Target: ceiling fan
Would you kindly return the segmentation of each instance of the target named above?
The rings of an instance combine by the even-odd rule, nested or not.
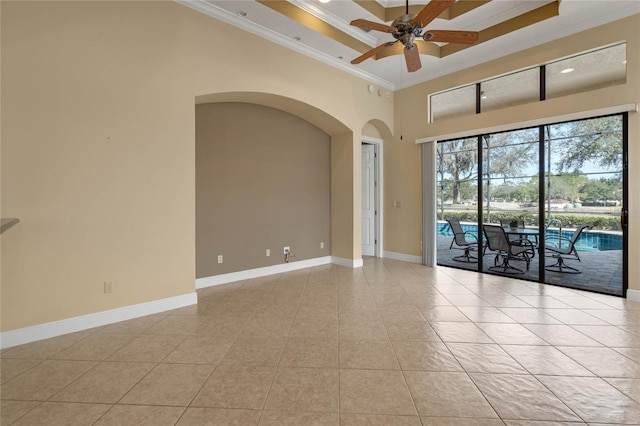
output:
[[[396,40],[388,42],[370,50],[357,58],[351,61],[352,64],[357,64],[373,56],[382,50],[393,45],[399,41],[404,45],[404,54],[407,66],[408,72],[413,72],[421,69],[421,63],[418,48],[414,41],[416,37],[422,37],[425,41],[451,43],[474,44],[478,39],[480,33],[473,31],[433,30],[421,31],[434,19],[453,4],[456,0],[431,0],[417,15],[409,14],[408,0],[406,0],[405,14],[398,17],[389,25],[383,24],[362,19],[353,20],[350,24],[368,30],[375,30],[390,33]]]

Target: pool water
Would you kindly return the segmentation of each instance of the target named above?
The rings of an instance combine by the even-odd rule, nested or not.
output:
[[[622,250],[622,235],[605,233],[596,231],[583,231],[576,243],[576,250],[581,251],[597,251]],[[437,236],[454,237],[449,225],[447,222],[437,222]],[[547,241],[552,242],[557,241],[558,237],[558,230],[547,230],[546,235]],[[477,225],[467,224],[461,224],[464,231],[477,235]],[[574,231],[568,230],[563,230],[562,233],[563,238],[571,238]]]

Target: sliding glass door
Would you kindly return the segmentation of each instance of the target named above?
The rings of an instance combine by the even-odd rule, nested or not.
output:
[[[617,295],[625,295],[624,264],[625,231],[620,219],[625,200],[625,187],[626,115],[624,114],[490,134],[438,143],[437,174],[438,264]]]
[[[545,158],[544,167],[544,206],[546,233],[546,251],[545,282],[611,294],[623,295],[623,232],[620,218],[625,199],[623,191],[623,116],[617,115],[545,126],[544,131]]]

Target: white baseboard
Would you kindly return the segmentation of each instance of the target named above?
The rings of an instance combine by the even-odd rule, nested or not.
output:
[[[264,267],[241,271],[200,278],[196,280],[196,289],[200,289],[212,286],[250,279],[307,268],[317,266],[324,265],[332,263],[332,256],[323,257],[286,263]]]
[[[632,290],[628,289],[627,292],[627,299],[632,301],[639,302],[640,302],[640,290]]]
[[[338,265],[347,267],[351,268],[355,268],[362,267],[363,265],[363,260],[362,258],[358,259],[350,259],[333,256],[332,257],[332,261],[331,263]]]
[[[406,262],[422,264],[422,258],[421,256],[409,255],[401,253],[392,252],[386,251],[383,252],[383,257],[395,260],[404,261]]]
[[[0,333],[0,348],[3,349],[40,340],[89,329],[131,319],[197,304],[197,293],[193,292],[183,295],[138,304],[61,320],[4,332]]]

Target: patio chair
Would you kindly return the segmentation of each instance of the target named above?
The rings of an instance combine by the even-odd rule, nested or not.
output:
[[[526,262],[526,269],[529,270],[530,262],[535,255],[534,247],[531,241],[527,240],[510,241],[507,236],[502,226],[487,224],[483,226],[483,231],[486,238],[486,246],[488,250],[496,252],[494,260],[494,266],[487,268],[491,271],[512,274],[519,274],[524,273],[524,271],[511,265],[511,261],[522,261]]]
[[[580,225],[570,238],[560,237],[557,245],[545,244],[545,252],[551,252],[550,256],[557,259],[556,263],[545,267],[547,271],[576,274],[582,273],[578,269],[565,264],[565,259],[569,259],[581,261],[575,246],[575,244],[583,231],[591,227],[588,225]]]
[[[470,232],[465,232],[457,218],[446,219],[454,235],[449,249],[453,249],[455,244],[457,249],[464,249],[464,254],[452,258],[454,261],[470,263],[477,262],[477,257],[471,255],[471,251],[478,247],[478,239],[476,235]],[[466,239],[468,235],[471,239]]]

